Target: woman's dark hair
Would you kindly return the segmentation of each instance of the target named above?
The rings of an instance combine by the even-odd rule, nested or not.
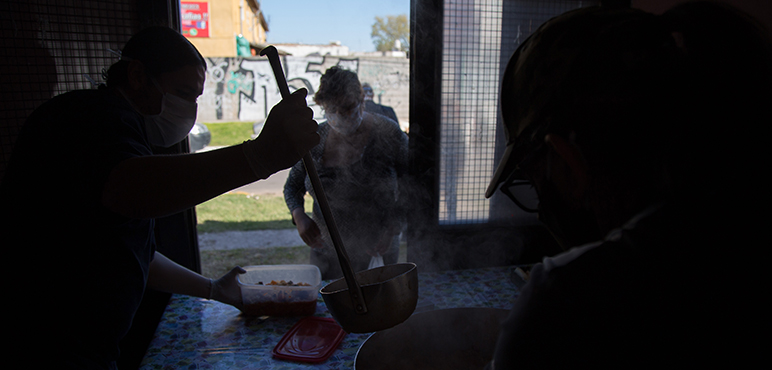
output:
[[[333,66],[326,71],[321,80],[319,89],[314,96],[314,101],[328,110],[343,112],[349,112],[364,100],[364,93],[356,73],[341,68],[337,66]]]
[[[150,76],[154,77],[164,73],[174,71],[189,65],[202,65],[206,70],[206,62],[199,52],[186,38],[176,31],[167,27],[150,27],[144,29],[133,36],[127,43],[122,51],[122,59],[114,64],[102,75],[108,86],[119,86],[126,83],[128,63],[132,60],[138,60],[142,62]]]

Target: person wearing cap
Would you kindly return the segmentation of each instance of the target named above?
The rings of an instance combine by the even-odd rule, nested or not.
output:
[[[395,112],[393,108],[388,106],[382,105],[377,103],[373,101],[374,95],[374,91],[370,84],[366,83],[361,85],[364,92],[364,105],[365,111],[375,114],[378,114],[389,118],[398,124],[400,123]]]
[[[521,44],[510,60],[503,75],[500,102],[508,145],[487,191],[488,198],[500,189],[517,204],[522,204],[510,187],[529,181],[538,194],[538,217],[567,251],[535,265],[501,330],[490,369],[539,368],[579,368],[742,367],[753,364],[762,353],[758,323],[766,319],[762,299],[769,287],[753,257],[764,229],[760,216],[766,209],[761,168],[765,168],[763,135],[752,134],[771,121],[772,56],[769,38],[748,16],[726,6],[699,2],[680,5],[659,16],[628,8],[591,7],[574,10],[549,20]]]
[[[177,32],[161,26],[141,30],[127,42],[119,60],[105,72],[106,83],[93,90],[77,90],[62,94],[41,105],[30,115],[17,140],[0,191],[0,202],[5,216],[0,226],[9,263],[23,265],[27,272],[14,274],[10,296],[18,305],[9,317],[15,320],[9,334],[26,349],[40,354],[24,361],[34,361],[34,367],[64,369],[114,369],[119,355],[119,341],[128,331],[146,288],[213,299],[238,307],[242,306],[236,276],[244,271],[238,266],[217,280],[206,278],[177,264],[156,251],[154,219],[180,212],[232,189],[264,178],[295,163],[319,141],[312,110],[306,106],[305,90],[298,91],[272,108],[261,136],[238,145],[203,153],[172,155],[155,155],[185,139],[195,122],[198,99],[204,88],[206,62],[193,45]]]

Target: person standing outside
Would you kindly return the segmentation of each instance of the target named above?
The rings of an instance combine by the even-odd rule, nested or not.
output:
[[[371,113],[378,114],[382,115],[390,119],[399,124],[398,118],[393,108],[385,105],[379,104],[373,101],[374,96],[374,92],[372,87],[367,83],[362,84],[362,88],[364,92],[364,106],[366,111]]]
[[[401,131],[396,123],[384,116],[367,112],[364,108],[364,92],[355,73],[338,67],[332,67],[326,71],[314,99],[324,109],[327,120],[319,125],[320,144],[310,150],[342,239],[355,271],[368,269],[372,259],[381,257],[386,265],[396,263],[399,255],[399,235],[404,225],[406,195],[404,185],[407,172],[407,135]],[[316,195],[303,165],[300,161],[291,170],[284,187],[285,200],[302,239],[311,248],[310,260],[322,270],[323,280],[342,277],[339,262],[316,199]],[[307,191],[315,200],[311,218],[305,212],[303,198]]]

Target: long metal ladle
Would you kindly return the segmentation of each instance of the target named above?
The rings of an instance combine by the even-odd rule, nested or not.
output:
[[[322,185],[320,180],[312,158],[310,152],[304,155],[302,159],[316,196],[316,200],[320,207],[338,257],[344,277],[348,286],[353,305],[359,315],[367,313],[367,307],[360,286],[356,280],[355,275],[351,267],[349,258],[345,249],[334,219]],[[279,90],[283,99],[287,99],[290,95],[289,88],[282,68],[277,49],[271,45],[263,49],[260,53],[261,56],[267,56],[276,79]]]

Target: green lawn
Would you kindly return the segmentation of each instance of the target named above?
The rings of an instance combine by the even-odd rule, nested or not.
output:
[[[227,193],[203,203],[196,207],[197,227],[199,233],[230,231],[241,231],[275,229],[295,229],[288,210],[282,196],[259,196],[240,193]],[[243,249],[208,251],[200,251],[202,270],[202,275],[209,277],[220,277],[236,265],[244,266],[251,265],[306,264],[310,263],[308,246],[299,247],[283,247],[259,249]],[[312,208],[312,198],[307,195],[305,199],[305,209],[310,212]]]
[[[240,193],[227,193],[196,206],[197,228],[199,233],[277,229],[295,229],[289,212],[282,196],[272,195],[251,195]],[[298,247],[282,247],[258,249],[242,249],[200,252],[203,275],[209,277],[220,277],[236,265],[244,266],[253,265],[309,264],[309,249],[306,245]],[[249,138],[251,131],[251,123],[206,124],[212,132],[212,145],[222,146],[237,144]],[[305,200],[305,208],[309,216],[312,209],[313,199],[307,194]],[[400,261],[405,262],[406,248],[403,244],[400,251]],[[214,141],[219,136],[221,141]]]
[[[252,122],[224,122],[222,123],[205,123],[211,134],[211,141],[209,146],[229,146],[242,143],[244,141],[250,139],[253,133]]]
[[[261,196],[238,193],[227,193],[212,199],[197,206],[196,211],[198,223],[198,233],[230,231],[242,231],[276,229],[294,229],[289,211],[282,196]],[[306,194],[305,201],[305,208],[309,214],[312,208],[312,198]]]

